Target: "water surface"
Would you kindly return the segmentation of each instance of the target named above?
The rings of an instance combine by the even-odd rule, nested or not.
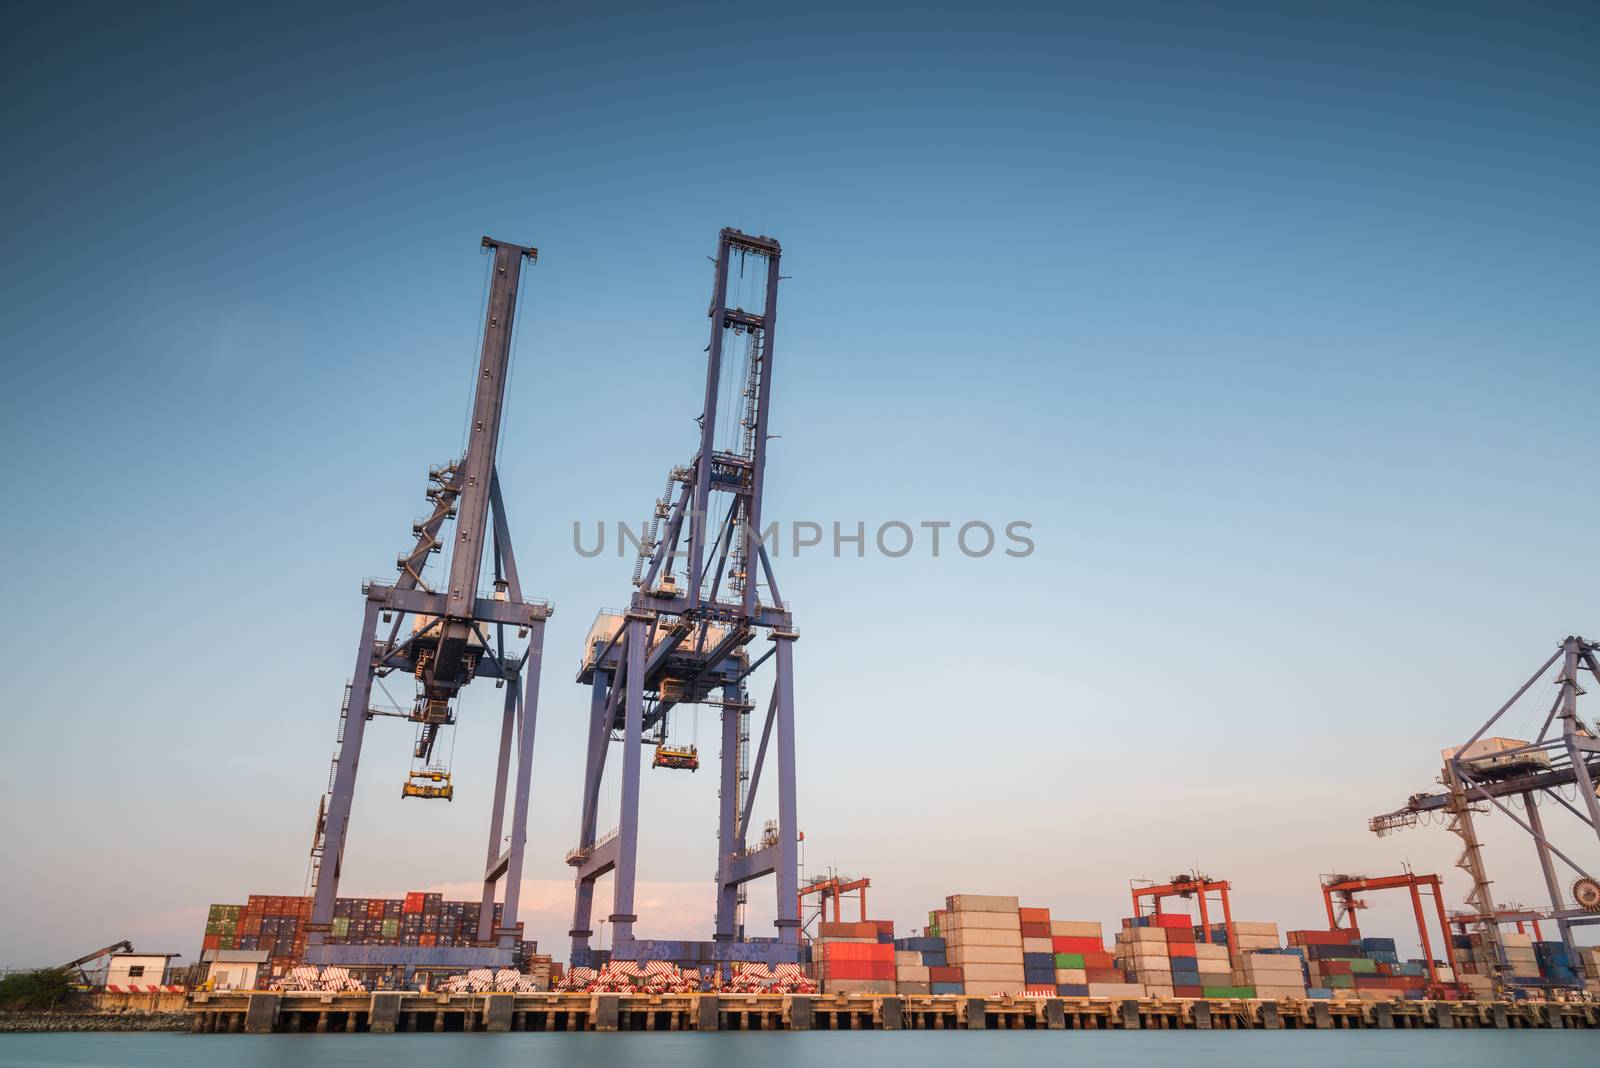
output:
[[[445,1068],[459,1064],[553,1068],[842,1068],[932,1068],[1079,1065],[1129,1066],[1180,1065],[1185,1068],[1269,1066],[1373,1068],[1389,1062],[1406,1068],[1557,1065],[1573,1068],[1600,1063],[1600,1031],[1476,1031],[1226,1032],[816,1032],[771,1034],[523,1033],[501,1034],[210,1035],[119,1033],[0,1035],[0,1065],[85,1068],[268,1068]]]

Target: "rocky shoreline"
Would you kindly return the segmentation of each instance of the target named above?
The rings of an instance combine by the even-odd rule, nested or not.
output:
[[[81,1032],[188,1032],[192,1025],[192,1014],[185,1012],[70,1012],[0,1012],[0,1033]]]

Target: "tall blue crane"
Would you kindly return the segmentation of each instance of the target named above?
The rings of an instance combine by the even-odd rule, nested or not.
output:
[[[590,688],[585,781],[577,845],[566,858],[576,870],[572,939],[572,964],[589,963],[594,884],[613,872],[612,958],[673,961],[684,964],[736,961],[797,962],[800,958],[792,652],[798,633],[779,592],[761,526],[781,247],[778,241],[726,228],[720,232],[710,310],[711,328],[698,450],[687,465],[673,469],[642,550],[627,611],[600,614],[586,641],[577,682]],[[719,709],[722,737],[717,848],[715,933],[711,942],[657,941],[636,938],[635,890],[642,755],[650,731],[663,743],[672,710],[702,703]],[[745,938],[739,909],[745,884],[768,875],[776,876],[776,935],[764,938]],[[597,836],[597,812],[601,782],[611,741],[622,742],[620,821],[615,831]],[[777,764],[777,817],[752,841],[750,817],[769,752]],[[753,766],[747,762],[752,674],[772,660],[770,692]],[[657,766],[698,766],[697,754],[662,744]],[[752,282],[748,309],[739,296],[741,278]],[[761,632],[770,644],[756,656],[749,647]]]
[[[484,237],[481,246],[492,254],[491,279],[467,445],[461,458],[429,472],[430,515],[413,525],[414,544],[397,558],[398,579],[392,583],[363,583],[364,615],[352,676],[346,691],[329,789],[320,807],[312,849],[313,900],[306,959],[321,964],[459,967],[512,965],[518,951],[516,922],[526,831],[544,625],[553,611],[547,602],[523,599],[496,462],[520,275],[524,261],[535,262],[538,250]],[[505,693],[481,900],[474,941],[470,946],[349,945],[329,942],[365,727],[377,715],[396,715],[418,725],[414,757],[429,765],[440,730],[454,724],[458,694],[475,678],[492,678]],[[398,671],[414,680],[415,696],[410,709],[386,711],[372,707],[373,682]],[[451,798],[448,772],[426,770],[407,779],[402,796]],[[423,575],[428,558],[445,547],[440,533],[451,520],[449,565],[444,588],[432,588]],[[509,795],[511,830],[504,833],[512,750],[517,754],[514,792]],[[480,590],[486,548],[493,562],[493,588]],[[499,881],[504,880],[503,916],[495,923],[495,898]],[[519,657],[508,631],[528,641]],[[390,624],[384,637],[377,636],[380,620]]]

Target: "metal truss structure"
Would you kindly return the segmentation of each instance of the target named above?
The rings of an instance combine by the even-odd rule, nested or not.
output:
[[[1142,899],[1151,898],[1151,915],[1162,915],[1162,900],[1168,897],[1193,898],[1197,899],[1200,916],[1201,933],[1197,940],[1207,943],[1212,941],[1208,895],[1214,892],[1219,895],[1230,958],[1236,961],[1238,956],[1237,941],[1231,912],[1230,885],[1228,881],[1212,879],[1203,873],[1176,874],[1165,884],[1151,884],[1141,879],[1131,890],[1134,917],[1143,916]]]
[[[1600,776],[1600,741],[1578,711],[1578,698],[1586,692],[1579,682],[1580,670],[1600,679],[1599,645],[1570,635],[1507,702],[1462,745],[1448,752],[1440,779],[1444,791],[1413,795],[1402,808],[1370,819],[1369,828],[1380,836],[1417,824],[1425,814],[1442,813],[1464,845],[1457,865],[1467,872],[1473,883],[1466,900],[1494,958],[1488,962],[1497,983],[1504,984],[1510,973],[1499,929],[1499,916],[1474,818],[1497,809],[1532,839],[1551,903],[1547,916],[1556,921],[1562,939],[1576,959],[1573,927],[1600,923],[1600,885],[1593,874],[1548,839],[1539,807],[1551,802],[1575,817],[1600,839],[1600,801],[1595,792]],[[1553,666],[1558,664],[1555,698],[1535,740],[1484,754],[1470,751]],[[1557,874],[1557,859],[1574,873],[1570,903]],[[1574,786],[1579,799],[1575,805],[1559,791]],[[1522,800],[1521,816],[1507,803],[1514,798]]]
[[[313,907],[308,930],[307,962],[326,964],[465,967],[513,965],[518,947],[516,921],[525,842],[544,625],[552,611],[548,603],[523,599],[496,462],[519,281],[524,260],[535,261],[538,250],[484,238],[493,263],[468,443],[460,460],[429,472],[430,515],[413,525],[414,545],[397,559],[398,579],[392,584],[364,583],[364,615],[351,681],[347,689],[329,789],[321,805],[312,850]],[[486,677],[505,690],[496,775],[476,937],[471,946],[352,945],[329,942],[365,726],[376,715],[396,715],[417,723],[416,756],[426,760],[441,729],[455,722],[457,696],[472,679]],[[396,671],[415,678],[415,700],[410,710],[386,711],[372,708],[372,683]],[[439,532],[453,519],[447,588],[432,590],[422,576],[428,557],[443,547]],[[515,787],[509,798],[511,830],[503,847],[512,749],[517,755]],[[479,590],[486,546],[491,551],[494,589]],[[509,649],[508,629],[529,640],[520,658]],[[503,914],[496,925],[494,911],[497,885],[504,879]],[[389,624],[386,637],[378,638],[380,619]],[[444,793],[411,793],[404,796],[449,796]]]
[[[1437,874],[1417,875],[1408,871],[1399,876],[1369,877],[1361,875],[1335,875],[1327,877],[1323,883],[1323,892],[1330,929],[1339,930],[1343,920],[1348,920],[1348,928],[1359,937],[1358,911],[1367,905],[1356,895],[1372,891],[1403,888],[1409,890],[1421,946],[1431,982],[1438,985],[1441,981],[1428,934],[1422,896],[1425,890],[1433,897],[1446,960],[1452,975],[1459,975],[1449,923],[1443,903],[1441,880]]]
[[[686,964],[733,961],[796,962],[800,959],[792,650],[797,634],[760,536],[769,414],[771,410],[780,244],[725,227],[718,242],[699,448],[689,465],[674,469],[640,553],[628,610],[600,614],[586,642],[577,682],[590,688],[587,758],[578,841],[567,860],[576,869],[571,963],[589,963],[595,881],[613,872],[612,959],[677,961]],[[651,730],[662,740],[671,710],[699,703],[719,708],[722,737],[717,848],[715,933],[711,943],[639,940],[634,931],[642,749]],[[744,884],[767,875],[776,876],[776,938],[745,938],[740,908]],[[609,743],[622,741],[620,823],[614,832],[597,836],[598,799]],[[745,760],[751,710],[748,679],[768,659],[774,662],[773,680],[754,765]],[[777,764],[777,819],[752,843],[749,822],[769,750]],[[737,265],[741,279],[752,260],[765,277],[747,308],[734,304],[731,272]],[[725,379],[738,387],[739,400],[718,410]],[[748,646],[762,630],[771,646],[753,658]]]

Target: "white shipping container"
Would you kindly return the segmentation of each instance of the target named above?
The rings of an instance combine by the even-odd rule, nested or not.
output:
[[[1171,959],[1164,946],[1156,947],[1146,944],[1141,944],[1128,947],[1120,955],[1132,960],[1139,961],[1153,960],[1166,964]]]
[[[1301,971],[1301,959],[1297,956],[1285,954],[1257,953],[1246,953],[1243,958],[1245,967],[1261,971]]]
[[[1218,945],[1197,943],[1193,948],[1193,954],[1198,961],[1219,960],[1226,961],[1230,959],[1230,954],[1227,947]]]
[[[914,951],[896,951],[895,956],[895,960],[897,967],[912,965],[920,965],[922,962],[922,953]]]
[[[989,912],[950,913],[941,929],[947,936],[954,931],[977,929],[1009,930],[1018,932],[1020,937],[1020,920],[1017,913]]]
[[[1087,983],[1087,974],[1086,969],[1056,969],[1055,973],[1057,985],[1082,985]]]
[[[1166,984],[1153,984],[1148,983],[1143,984],[1147,997],[1160,998],[1171,998],[1175,996],[1173,986]]]
[[[946,957],[950,965],[963,966],[975,964],[998,964],[1013,965],[1020,969],[1023,963],[1020,947],[963,946],[950,948]]]
[[[1022,939],[1019,931],[1014,931],[983,929],[971,929],[947,933],[945,937],[947,949],[954,949],[961,946],[1004,946],[1013,948],[1021,953]]]
[[[1278,924],[1271,922],[1249,921],[1234,921],[1234,935],[1239,936],[1269,936],[1277,940],[1280,934]]]
[[[1054,920],[1050,921],[1052,937],[1091,937],[1103,940],[1103,928],[1101,923],[1094,921]]]
[[[1163,929],[1150,927],[1124,928],[1117,933],[1115,941],[1119,943],[1157,943],[1164,946],[1168,943]]]
[[[1024,953],[1053,953],[1053,943],[1051,938],[1023,938],[1021,944]]]
[[[915,982],[897,981],[897,993],[905,995],[931,994],[931,984],[926,982]]]
[[[929,983],[929,967],[920,965],[897,965],[896,972],[897,982],[903,985],[908,982],[917,983]]]
[[[1020,905],[1018,897],[966,894],[957,894],[946,897],[947,908],[953,912],[1008,912],[1014,914],[1018,912]]]

